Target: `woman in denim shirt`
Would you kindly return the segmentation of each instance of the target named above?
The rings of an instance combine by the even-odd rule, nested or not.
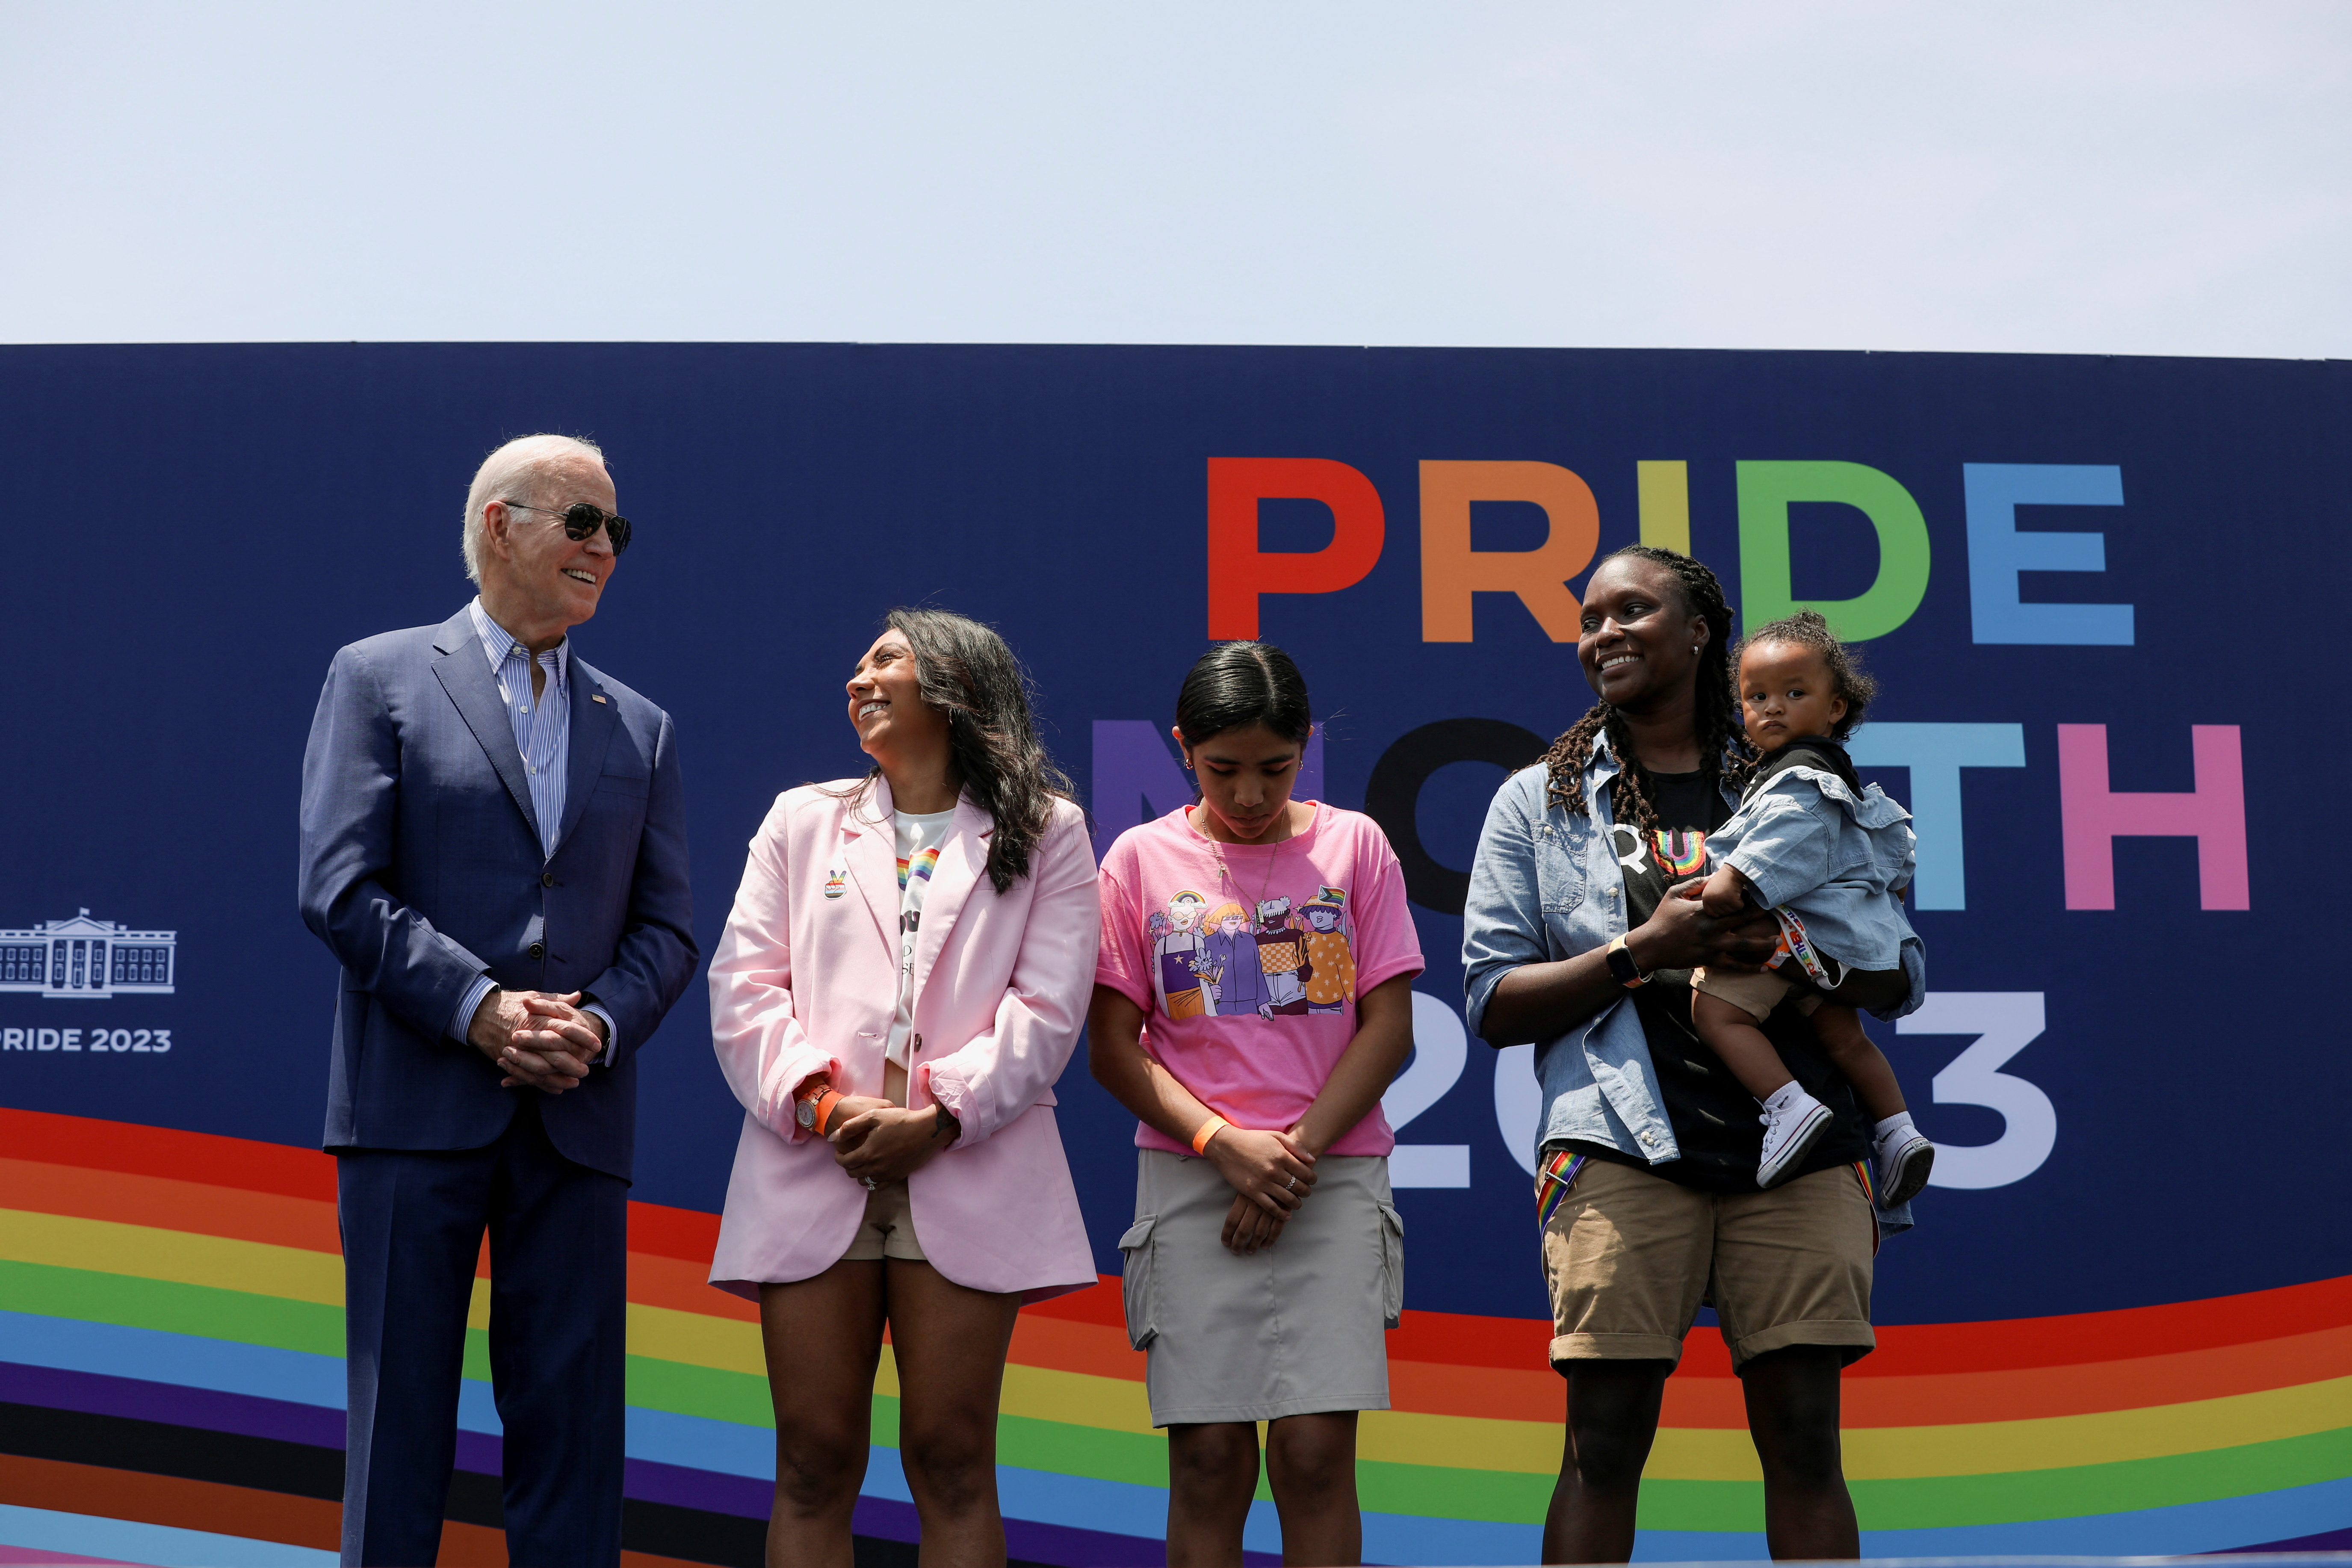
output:
[[[1743,747],[1727,654],[1731,616],[1713,574],[1686,555],[1635,545],[1606,558],[1587,584],[1578,658],[1601,701],[1536,764],[1506,782],[1486,819],[1465,913],[1465,1007],[1471,1029],[1496,1047],[1533,1041],[1542,1093],[1543,1262],[1556,1321],[1549,1359],[1567,1382],[1567,1443],[1544,1533],[1545,1562],[1627,1561],[1632,1552],[1639,1479],[1654,1435],[1664,1384],[1704,1296],[1715,1306],[1738,1372],[1765,1479],[1767,1540],[1775,1557],[1854,1557],[1859,1538],[1838,1455],[1839,1375],[1874,1343],[1867,1317],[1872,1260],[1879,1232],[1908,1225],[1902,1210],[1874,1214],[1854,1162],[1868,1157],[1867,1123],[1793,1009],[1765,1025],[1792,1074],[1839,1115],[1797,1176],[1766,1192],[1754,1185],[1760,1129],[1754,1101],[1689,1029],[1688,971],[1697,964],[1754,970],[1772,952],[1778,927],[1762,910],[1710,917],[1696,899],[1706,836],[1734,810],[1722,769]],[[1904,975],[1853,973],[1834,999],[1891,1014],[1909,999]]]

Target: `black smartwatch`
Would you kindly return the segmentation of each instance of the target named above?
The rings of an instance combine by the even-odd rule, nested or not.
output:
[[[1651,976],[1641,972],[1626,944],[1626,936],[1621,935],[1612,939],[1605,950],[1605,961],[1612,975],[1623,986],[1630,989],[1646,984]]]
[[[938,1137],[944,1133],[950,1142],[961,1135],[961,1122],[949,1112],[943,1103],[935,1101],[933,1107],[936,1118],[933,1136]]]

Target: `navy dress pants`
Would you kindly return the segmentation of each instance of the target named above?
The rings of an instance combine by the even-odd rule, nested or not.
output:
[[[487,1148],[444,1152],[338,1150],[339,1214],[345,1265],[349,1402],[341,1562],[413,1568],[436,1563],[453,1467],[467,1320],[481,1238],[488,1230],[491,1261],[488,1358],[503,1438],[503,1496],[509,1560],[513,1568],[615,1568],[619,1559],[624,1468],[626,1183],[564,1159],[546,1138],[532,1089],[523,1089],[509,1129]]]

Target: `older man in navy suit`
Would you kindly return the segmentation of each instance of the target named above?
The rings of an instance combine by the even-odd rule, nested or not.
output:
[[[305,756],[301,807],[300,910],[341,963],[324,1144],[336,1155],[346,1284],[349,1408],[341,1558],[347,1563],[428,1564],[436,1561],[451,1472],[467,1317],[482,1236],[490,1247],[488,1353],[502,1438],[509,1560],[519,1567],[618,1563],[624,1453],[625,1202],[633,1152],[636,1056],[695,971],[681,779],[669,716],[575,656],[567,631],[593,616],[630,536],[599,450],[585,441],[540,435],[507,444],[483,463],[467,500],[463,552],[480,595],[443,625],[381,634],[341,649],[328,673]]]

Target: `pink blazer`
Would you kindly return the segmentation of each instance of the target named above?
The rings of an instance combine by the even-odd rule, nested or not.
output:
[[[1097,873],[1081,811],[1060,801],[1027,875],[1000,898],[984,873],[992,820],[966,795],[939,850],[916,948],[908,1105],[943,1103],[962,1126],[957,1142],[911,1175],[909,1196],[916,1236],[934,1268],[959,1285],[1039,1300],[1095,1283],[1097,1275],[1055,1118],[1053,1087],[1072,1055],[1090,998],[1099,936]],[[746,1109],[710,1277],[718,1286],[756,1300],[758,1284],[813,1278],[837,1262],[852,1243],[868,1193],[835,1163],[829,1145],[797,1127],[793,1094],[808,1076],[825,1070],[844,1094],[879,1095],[898,986],[898,890],[889,790],[877,778],[858,805],[829,795],[855,781],[782,794],[754,837],[730,918],[709,966],[714,1046],[727,1081]]]

